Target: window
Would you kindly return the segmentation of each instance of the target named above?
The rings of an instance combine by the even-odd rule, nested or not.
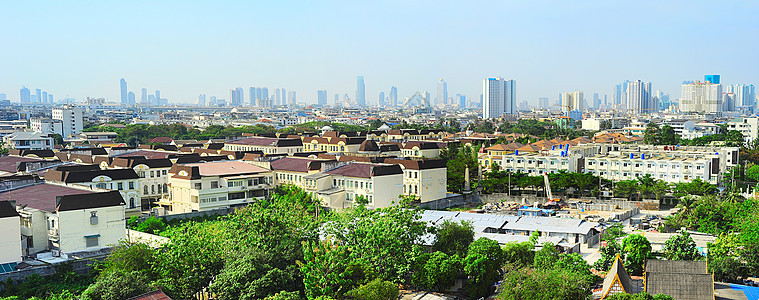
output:
[[[134,182],[133,181],[129,181],[128,184],[129,189],[132,190],[135,188]]]
[[[194,189],[199,190],[203,189],[202,188],[202,183],[198,182],[199,183],[194,183]]]
[[[148,187],[147,185],[142,186],[144,187],[144,193],[142,194],[149,194]]]
[[[214,189],[219,188],[219,182],[217,181],[212,181],[211,184],[211,188]]]
[[[159,194],[162,193],[162,185],[160,184],[158,184],[158,192]]]
[[[167,174],[167,170],[162,170],[161,172],[163,176],[166,176]]]
[[[233,182],[232,181],[228,181],[228,187],[233,187]]]
[[[99,246],[99,236],[88,236],[90,237],[85,237],[86,245],[86,247],[95,247]]]
[[[153,195],[156,191],[156,187],[155,185],[151,185],[151,192]]]
[[[118,184],[117,182],[117,189],[119,190],[123,190],[123,183],[119,182]]]
[[[152,169],[150,172],[150,178],[154,178],[154,172]]]
[[[97,225],[98,223],[98,221],[97,212],[91,212],[90,219],[90,224],[93,225]]]
[[[96,186],[98,188],[106,189],[106,184],[104,183],[97,183]]]
[[[168,187],[167,183],[163,183],[163,187],[164,193],[168,193]]]

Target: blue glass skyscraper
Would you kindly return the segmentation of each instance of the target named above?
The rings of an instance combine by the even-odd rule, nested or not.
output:
[[[704,81],[706,82],[710,82],[713,84],[720,84],[720,75],[705,75],[704,77]]]
[[[357,84],[356,97],[356,101],[357,105],[362,107],[366,106],[365,89],[364,77],[362,76],[357,76]]]

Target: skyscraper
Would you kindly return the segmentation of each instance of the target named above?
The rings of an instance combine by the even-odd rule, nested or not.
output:
[[[386,106],[385,99],[385,94],[384,92],[380,92],[378,98],[378,105],[379,107],[383,107]]]
[[[244,98],[243,89],[239,87],[234,89],[230,90],[230,105],[233,106],[241,106],[243,102]]]
[[[627,82],[626,99],[626,110],[633,115],[637,115],[641,114],[650,113],[657,111],[653,106],[654,106],[651,95],[651,82],[643,82],[639,80]]]
[[[121,105],[129,105],[127,83],[125,79],[121,77],[120,82],[120,87],[121,101]]]
[[[53,104],[54,102],[53,94],[48,94],[48,103]]]
[[[398,99],[397,88],[394,86],[392,86],[390,90],[389,97],[390,106],[394,107],[398,105]]]
[[[142,88],[141,91],[141,104],[147,104],[148,102],[147,90],[146,88]]]
[[[20,90],[20,102],[23,103],[27,103],[31,102],[30,91],[28,88],[24,87],[23,86]]]
[[[466,96],[464,95],[457,94],[456,97],[456,99],[458,99],[459,104],[458,104],[460,109],[468,108],[467,107],[466,100]]]
[[[287,92],[285,88],[282,88],[281,95],[282,96],[280,105],[287,105]]]
[[[566,112],[575,110],[582,111],[585,109],[584,104],[584,92],[577,90],[576,91],[567,93],[563,93],[561,99],[561,107],[562,111]]]
[[[281,104],[281,91],[278,87],[276,90],[275,88],[275,100],[274,105],[278,105]]]
[[[250,87],[249,90],[249,100],[250,106],[256,106],[256,99],[257,101],[256,94],[256,88],[254,87]]]
[[[516,80],[490,77],[483,80],[483,118],[497,118],[504,114],[514,114],[515,92],[515,81]]]
[[[135,95],[132,91],[128,92],[128,97],[127,95],[128,100],[128,104],[130,105],[134,105],[135,103]],[[53,95],[48,95],[51,96]]]
[[[262,90],[262,99],[269,99],[269,92],[267,87],[263,87]]]
[[[296,97],[296,91],[289,91],[287,95],[288,97],[288,105],[295,106],[296,102],[297,102]]]
[[[155,98],[153,102],[155,103],[149,103],[152,105],[158,104],[159,103],[161,99],[160,92],[161,91],[157,90],[155,92]]]
[[[325,90],[318,90],[317,94],[317,105],[322,107],[327,105],[327,91]]]
[[[48,94],[45,90],[44,92],[43,90],[40,103],[47,103],[48,99]]]
[[[206,96],[205,94],[201,94],[198,96],[197,105],[200,106],[205,106],[206,104]]]
[[[364,77],[362,76],[357,76],[357,84],[356,97],[356,101],[357,105],[361,107],[366,106],[365,89]]]
[[[723,109],[722,98],[722,87],[720,84],[716,84],[709,82],[700,82],[684,82],[682,86],[680,101],[680,108],[681,112],[697,112],[710,113],[719,112]]]
[[[756,105],[756,96],[755,89],[754,85],[736,84],[734,85],[726,85],[724,88],[724,93],[734,93],[735,99],[735,107],[752,107]]]
[[[539,98],[538,99],[538,107],[542,109],[547,109],[550,107],[550,103],[549,98],[543,97]]]
[[[41,97],[41,89],[37,89],[35,90],[36,92],[35,96],[36,100],[35,103],[40,103],[42,102]]]
[[[441,78],[438,82],[437,87],[437,99],[435,105],[435,106],[442,105],[447,105],[448,98],[447,83],[442,79]]]

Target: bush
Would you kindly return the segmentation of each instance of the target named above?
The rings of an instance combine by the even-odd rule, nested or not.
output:
[[[114,272],[106,273],[99,277],[97,281],[85,290],[81,295],[81,299],[86,300],[115,300],[126,299],[154,290],[148,283],[145,277],[138,272],[130,272],[126,273]]]
[[[348,296],[361,300],[394,300],[398,298],[399,294],[399,289],[397,285],[391,282],[376,279],[368,283],[348,292]]]

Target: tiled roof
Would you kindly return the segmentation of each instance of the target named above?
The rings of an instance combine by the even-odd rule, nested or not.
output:
[[[321,164],[324,160],[304,158],[294,157],[285,157],[270,162],[272,170],[277,171],[286,171],[301,172],[305,173],[314,170],[320,170]]]
[[[169,143],[173,142],[173,139],[169,137],[156,137],[151,140],[150,139],[150,143]]]
[[[0,171],[11,173],[17,173],[17,167],[20,162],[24,162],[41,161],[42,159],[33,158],[16,156],[0,156]]]
[[[218,161],[216,162],[194,163],[180,165],[179,167],[191,168],[197,171],[199,176],[219,176],[234,175],[251,174],[265,172],[269,170],[240,161]],[[175,168],[172,168],[172,173],[174,173]]]
[[[12,202],[6,201],[0,201],[0,218],[14,217],[19,216],[18,212],[16,210],[15,206],[10,203]]]
[[[447,168],[445,160],[441,159],[426,159],[422,160],[402,159],[385,159],[383,163],[390,164],[396,164],[403,165],[406,169],[421,170]]]
[[[141,149],[136,151],[126,153],[114,156],[117,157],[127,157],[142,156],[148,159],[167,158],[171,155],[175,155],[178,153],[174,152],[154,150]]]
[[[282,139],[278,138],[258,137],[251,137],[247,138],[233,141],[226,143],[232,145],[243,145],[264,146],[281,147],[302,146],[302,139]]]
[[[94,191],[53,184],[45,183],[20,188],[0,193],[0,199],[10,199],[15,200],[17,205],[22,206],[26,205],[31,208],[34,208],[49,212],[54,212],[56,209],[56,197],[58,196],[82,194],[90,194]]]
[[[385,165],[362,163],[353,162],[339,167],[326,172],[327,174],[340,175],[351,177],[364,178],[370,178],[376,176],[403,174],[403,172],[399,165]]]
[[[86,194],[74,194],[61,196],[58,202],[57,211],[68,211],[95,208],[126,205],[119,191],[109,191],[105,192]]]

